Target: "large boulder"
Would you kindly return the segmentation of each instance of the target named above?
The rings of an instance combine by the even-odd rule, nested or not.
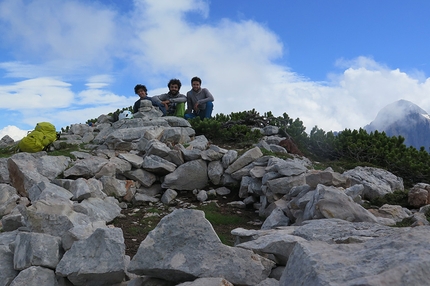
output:
[[[66,252],[56,268],[56,274],[63,277],[67,277],[74,285],[111,285],[122,282],[125,276],[125,248],[122,230],[118,228],[98,228],[91,236],[84,240],[76,241],[72,246],[70,250]]]
[[[176,168],[176,170],[169,174],[165,176],[164,180],[162,184],[162,188],[169,188],[177,190],[191,190],[203,188],[208,184],[207,164],[204,160],[200,159],[184,163]]]
[[[374,199],[380,197],[382,197],[387,194],[392,193],[397,190],[402,191],[404,190],[403,179],[394,175],[390,172],[382,169],[370,167],[360,167],[360,166],[342,173],[351,180],[351,185],[360,184],[364,186],[363,194],[363,198],[368,199]]]
[[[146,238],[141,244],[136,255],[132,259],[128,267],[128,271],[139,275],[147,275],[177,282],[191,281],[197,278],[210,277],[222,277],[234,284],[243,285],[255,285],[267,278],[274,263],[248,250],[226,246],[222,244],[211,225],[204,217],[204,212],[196,210],[178,209],[163,218],[154,230],[150,232]]]

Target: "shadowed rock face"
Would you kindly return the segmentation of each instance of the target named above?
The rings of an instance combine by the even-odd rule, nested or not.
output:
[[[389,136],[401,136],[405,138],[404,144],[407,146],[412,146],[419,150],[421,146],[424,146],[426,151],[430,151],[430,115],[418,106],[411,102],[404,100],[399,100],[383,108],[377,115],[374,121],[364,127],[367,132],[371,132],[377,130],[380,132],[385,132]]]
[[[303,156],[303,153],[298,149],[297,145],[293,142],[292,138],[288,138],[281,141],[279,143],[280,146],[285,148],[288,152],[289,153],[298,155]]]

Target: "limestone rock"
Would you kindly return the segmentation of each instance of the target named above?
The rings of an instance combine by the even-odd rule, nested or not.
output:
[[[197,278],[212,277],[222,277],[234,284],[247,285],[254,285],[267,278],[274,263],[248,250],[230,247],[222,244],[209,222],[205,219],[203,211],[178,209],[163,218],[154,230],[150,232],[146,238],[141,244],[136,255],[132,259],[128,267],[128,271],[139,275],[148,275],[179,282],[191,281]]]

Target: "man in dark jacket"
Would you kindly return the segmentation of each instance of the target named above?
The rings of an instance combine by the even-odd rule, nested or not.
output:
[[[133,113],[137,113],[139,110],[141,104],[141,100],[147,100],[151,101],[153,106],[158,107],[162,112],[164,117],[165,114],[166,116],[166,110],[164,106],[160,103],[148,96],[147,95],[147,89],[145,85],[137,84],[134,89],[135,93],[135,94],[139,95],[140,98],[134,104],[133,109]]]

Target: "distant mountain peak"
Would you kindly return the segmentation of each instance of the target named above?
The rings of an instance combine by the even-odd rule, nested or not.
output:
[[[367,132],[372,132],[376,130],[381,132],[383,131],[389,136],[401,136],[405,138],[405,145],[414,147],[419,150],[422,145],[428,151],[430,144],[430,115],[424,110],[417,105],[409,101],[402,99],[388,105],[379,111],[374,121],[364,127]]]
[[[424,119],[430,120],[430,115],[424,110],[417,105],[407,100],[402,99],[397,101],[386,106],[379,111],[374,121],[365,127],[365,130],[367,126],[371,126],[372,131],[376,130],[380,131],[384,130],[392,124],[396,122],[403,125],[412,123],[404,120],[413,115],[421,114]]]

